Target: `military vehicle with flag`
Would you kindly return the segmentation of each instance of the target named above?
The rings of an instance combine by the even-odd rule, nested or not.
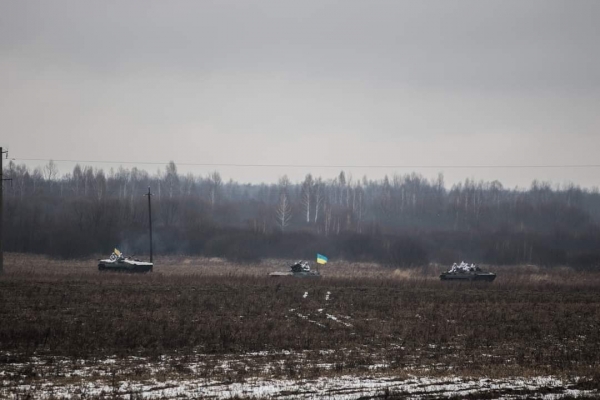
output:
[[[140,273],[153,271],[153,262],[144,262],[131,257],[127,257],[115,248],[113,252],[109,258],[100,260],[98,267],[99,271],[135,272]]]
[[[318,270],[311,270],[310,264],[308,261],[300,260],[289,266],[290,270],[282,272],[273,272],[268,275],[274,277],[283,277],[287,276],[298,277],[319,278],[322,276]],[[317,254],[317,264],[326,264],[328,260],[324,255]]]

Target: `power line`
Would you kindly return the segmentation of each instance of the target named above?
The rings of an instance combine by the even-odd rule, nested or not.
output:
[[[554,169],[561,168],[600,168],[600,164],[553,164],[531,165],[514,164],[506,165],[421,165],[417,164],[411,165],[337,165],[315,164],[263,164],[241,163],[204,163],[176,162],[174,163],[179,166],[229,167],[258,168],[334,168],[341,169],[345,168],[349,169],[353,168],[372,169],[406,169],[410,168],[419,169],[539,169],[550,168]],[[166,165],[170,162],[132,161],[86,160],[60,159],[20,158],[10,158],[14,161],[26,161],[47,162],[51,161],[58,162],[81,163],[122,164],[151,165]]]

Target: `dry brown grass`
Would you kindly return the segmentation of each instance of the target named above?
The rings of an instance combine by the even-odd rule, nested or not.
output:
[[[186,357],[201,353],[221,356],[259,351],[304,353],[303,365],[288,360],[289,368],[279,373],[307,375],[321,371],[314,366],[327,362],[335,373],[368,370],[368,365],[383,364],[392,372],[426,369],[432,374],[456,373],[485,374],[496,376],[554,374],[600,375],[600,273],[578,272],[568,268],[543,269],[535,266],[509,266],[496,269],[499,275],[494,283],[455,283],[438,281],[439,265],[407,270],[389,269],[378,265],[332,262],[322,268],[323,279],[277,279],[266,276],[269,271],[286,269],[287,261],[270,260],[259,264],[241,265],[220,260],[183,257],[157,258],[155,272],[148,274],[99,273],[93,260],[58,261],[39,256],[7,254],[6,273],[0,277],[0,352],[20,355],[63,356],[75,359],[95,357],[141,355],[151,358],[166,354]]]
[[[268,259],[257,263],[236,263],[220,258],[193,257],[183,255],[179,256],[155,256],[154,274],[167,276],[180,275],[224,276],[265,276],[274,271],[286,271],[295,260]],[[359,278],[393,280],[437,281],[440,273],[446,270],[447,266],[432,264],[415,268],[404,269],[392,268],[374,263],[358,263],[343,261],[334,261],[319,267],[324,278]],[[498,274],[495,284],[527,284],[542,283],[567,285],[571,284],[600,284],[600,273],[580,271],[565,266],[550,268],[531,265],[520,265],[516,266],[481,266]],[[51,274],[64,275],[97,274],[97,260],[104,257],[98,255],[90,259],[66,260],[51,258],[47,256],[15,253],[5,253],[5,273],[12,275]]]

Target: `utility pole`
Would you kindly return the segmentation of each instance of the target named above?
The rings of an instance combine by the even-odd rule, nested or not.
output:
[[[3,181],[8,180],[12,181],[12,179],[3,179],[2,160],[2,155],[6,153],[6,158],[8,158],[8,151],[3,151],[3,147],[0,147],[0,274],[3,273],[3,241],[2,237],[3,229]]]
[[[152,264],[153,260],[153,248],[152,231],[152,227],[151,206],[151,199],[152,193],[151,195],[150,187],[148,187],[148,193],[145,195],[148,197],[148,201],[149,221],[149,230],[150,250],[150,261]]]

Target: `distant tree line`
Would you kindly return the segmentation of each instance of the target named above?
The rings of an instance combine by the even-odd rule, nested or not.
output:
[[[232,181],[224,182],[217,171],[204,176],[180,175],[174,162],[154,175],[136,168],[119,168],[106,173],[101,169],[77,165],[71,173],[60,177],[53,161],[32,171],[25,166],[10,162],[4,172],[13,183],[5,186],[5,251],[47,254],[58,257],[82,257],[110,252],[115,246],[130,254],[147,254],[147,200],[143,195],[149,185],[153,192],[153,220],[156,252],[163,254],[186,254],[224,257],[236,260],[257,260],[265,257],[312,258],[316,252],[351,261],[371,261],[397,266],[411,266],[434,262],[448,264],[462,260],[492,264],[530,263],[549,266],[567,264],[582,268],[600,267],[600,192],[571,185],[553,188],[549,183],[534,181],[528,190],[507,189],[499,182],[477,182],[468,179],[447,189],[442,174],[432,181],[417,174],[387,176],[382,180],[356,179],[342,171],[336,178],[327,180],[308,174],[302,182],[293,183],[285,175],[275,184],[243,184]]]

